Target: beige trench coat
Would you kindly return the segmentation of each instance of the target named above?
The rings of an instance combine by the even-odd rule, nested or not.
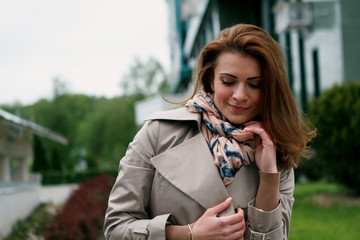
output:
[[[111,192],[105,219],[104,228],[106,239],[110,240],[129,239],[165,239],[165,224],[183,225],[195,222],[207,209],[216,205],[231,196],[232,200],[231,206],[224,211],[222,215],[234,214],[236,208],[241,207],[245,212],[247,225],[245,239],[288,239],[291,211],[293,203],[294,177],[293,170],[281,170],[280,187],[279,192],[280,202],[277,208],[269,213],[253,207],[259,182],[259,175],[256,164],[242,167],[236,174],[232,183],[226,187],[223,183],[218,169],[215,165],[206,141],[200,131],[201,119],[201,114],[191,113],[185,108],[170,111],[157,113],[150,116],[129,146],[125,156],[120,162],[118,176]]]

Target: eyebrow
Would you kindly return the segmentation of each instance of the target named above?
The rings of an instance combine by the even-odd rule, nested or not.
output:
[[[234,75],[227,73],[221,72],[218,74],[222,75],[226,75],[233,78],[237,79],[238,78]]]
[[[255,77],[250,77],[246,79],[248,80],[261,79],[261,76],[253,76]]]
[[[237,79],[238,78],[234,75],[227,73],[221,72],[218,74],[222,75],[226,75],[233,78]],[[249,80],[261,79],[261,76],[253,76],[255,77],[250,77],[246,79]]]

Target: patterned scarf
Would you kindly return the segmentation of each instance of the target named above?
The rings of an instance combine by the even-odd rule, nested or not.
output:
[[[190,112],[202,112],[203,116],[202,132],[209,145],[209,148],[213,156],[215,164],[219,167],[221,178],[226,186],[232,182],[236,172],[244,165],[248,165],[254,161],[255,145],[255,138],[253,133],[247,133],[243,131],[244,126],[236,127],[229,123],[215,106],[212,94],[206,93],[203,91],[199,94],[195,95],[193,99],[189,100],[185,105]]]

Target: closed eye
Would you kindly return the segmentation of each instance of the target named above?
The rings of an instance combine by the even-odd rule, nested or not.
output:
[[[223,84],[227,86],[231,86],[235,84],[237,80],[237,77],[234,75],[227,73],[220,73],[220,79]]]
[[[261,84],[259,83],[256,84],[252,83],[248,83],[249,86],[256,89],[260,88]]]
[[[261,84],[261,78],[259,77],[251,77],[253,78],[248,78],[247,81],[249,86],[253,88],[260,88]]]
[[[221,78],[221,82],[225,85],[227,86],[231,86],[235,84],[235,81],[231,81],[230,79],[230,81],[223,78]]]

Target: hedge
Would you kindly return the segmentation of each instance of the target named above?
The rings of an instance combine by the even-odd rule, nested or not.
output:
[[[360,82],[346,83],[348,84],[337,85],[325,91],[319,98],[312,101],[309,107],[308,115],[311,120],[318,129],[318,134],[314,141],[313,146],[315,150],[315,155],[308,165],[312,170],[320,173],[328,179],[345,185],[355,191],[355,193],[360,194],[360,102]]]
[[[71,240],[75,239],[80,240],[98,240],[102,233],[102,228],[104,220],[104,217],[107,206],[108,197],[115,179],[107,173],[94,178],[85,180],[84,182],[80,184],[78,189],[74,191],[59,214],[55,216],[54,221],[47,227],[43,231],[43,235],[46,240]]]

